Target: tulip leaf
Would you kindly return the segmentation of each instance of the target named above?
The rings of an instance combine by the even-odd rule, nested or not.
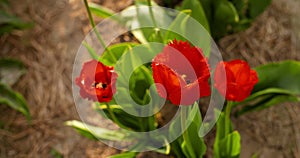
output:
[[[108,47],[104,53],[102,54],[100,59],[99,60],[106,65],[108,65],[112,66],[116,64],[122,56],[125,53],[130,49],[135,46],[137,45],[137,43],[129,42],[125,42],[123,43],[115,44]]]
[[[26,116],[27,120],[30,120],[31,118],[27,103],[26,102],[22,95],[14,91],[9,87],[6,85],[2,83],[0,83],[0,104],[4,104],[7,105],[12,108],[20,112]]]
[[[198,104],[195,103],[193,106],[189,106],[191,107],[191,111],[189,112],[189,116],[187,122],[191,121],[189,126],[187,127],[186,131],[184,131],[183,135],[188,135],[186,136],[187,137],[183,136],[183,141],[181,145],[182,150],[186,157],[196,158],[201,157],[203,157],[206,152],[206,146],[204,142],[203,138],[199,137],[198,132],[200,128],[201,122],[202,124],[202,119],[199,107],[198,108]]]
[[[271,4],[272,0],[249,0],[248,3],[248,12],[251,18],[255,18],[256,17],[260,14]]]
[[[121,153],[119,154],[113,155],[107,158],[134,158],[139,154],[136,152],[123,152],[125,153]]]
[[[184,0],[181,5],[180,10],[190,9],[191,11],[191,17],[192,17],[196,20],[209,32],[210,32],[209,25],[209,24],[206,17],[203,7],[201,3],[201,1],[197,0]]]
[[[179,13],[173,22],[172,22],[164,36],[164,39],[165,43],[175,39],[184,41],[188,41],[190,43],[194,46],[196,46],[202,49],[205,56],[207,57],[210,55],[211,41],[210,43],[211,38],[210,34],[206,30],[199,22],[194,19],[188,14],[186,13],[189,13],[188,10],[184,10]]]
[[[84,41],[83,43],[82,41],[82,45],[85,46],[85,47],[90,55],[93,59],[98,60],[99,58],[99,57],[96,52],[88,43]]]
[[[114,130],[114,131],[106,129],[107,128],[102,128],[86,124],[82,122],[75,120],[71,120],[73,121],[68,121],[64,123],[68,126],[69,126],[73,127],[75,130],[84,136],[91,139],[97,140],[101,139],[99,140],[119,141],[130,140],[129,136],[128,132],[127,134],[124,130]]]
[[[232,124],[229,117],[225,116],[225,113],[223,112],[219,115],[220,111],[216,110],[215,111],[215,115],[218,116],[219,116],[217,123],[216,128],[216,135],[214,145],[214,158],[237,158],[239,157],[241,145],[240,144],[240,136],[238,132],[237,131],[233,131]]]
[[[221,149],[220,156],[222,158],[239,158],[241,146],[240,142],[241,140],[240,136],[238,132],[239,131],[235,131],[225,136],[219,143],[220,149]]]
[[[151,2],[153,7],[151,8],[153,12],[155,19],[154,17],[155,22],[153,22],[153,18],[152,20],[149,8],[150,9],[145,2],[142,2],[136,1],[135,6],[130,6],[120,13],[120,18],[124,20],[124,22],[129,29],[133,34],[141,43],[155,42],[162,42],[160,41],[161,39],[157,37],[160,35],[162,30],[158,29],[161,28],[166,28],[172,21],[172,19],[170,15],[166,12],[164,8],[160,7],[153,1]],[[154,28],[157,27],[159,28]]]
[[[120,105],[115,105],[111,104],[110,107],[111,112],[116,116],[117,116],[118,121],[123,125],[135,131],[141,131],[145,130],[146,126],[145,128],[144,126],[148,125],[147,119],[149,119],[150,118],[142,117],[137,117],[128,113],[124,111]],[[108,118],[112,120],[112,117],[106,105],[98,105],[94,107],[96,111],[97,111],[103,116]],[[153,127],[154,125],[154,121],[152,125]],[[150,126],[149,124],[148,128]]]
[[[258,75],[259,81],[255,86],[253,90],[251,95],[243,101],[239,103],[235,103],[235,105],[241,104],[245,106],[236,113],[238,115],[251,111],[261,110],[280,103],[289,102],[300,102],[300,62],[294,61],[282,61],[282,62],[266,64],[255,68]]]
[[[114,15],[115,14],[114,11],[111,10],[100,5],[90,2],[89,3],[89,8],[91,12],[97,16],[104,18],[110,17]]]
[[[215,4],[215,9],[214,16],[212,24],[212,35],[215,37],[219,38],[225,35],[229,30],[228,29],[228,25],[235,23],[239,21],[239,16],[237,11],[234,6],[230,1],[224,0],[218,0]]]

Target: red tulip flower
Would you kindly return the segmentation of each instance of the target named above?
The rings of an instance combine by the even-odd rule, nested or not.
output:
[[[90,100],[102,102],[109,102],[112,98],[112,97],[116,90],[115,85],[115,83],[117,75],[114,71],[112,66],[106,66],[100,62],[99,62],[95,60],[91,60],[83,64],[83,66],[79,77],[76,78],[75,82],[80,88],[80,94],[82,98],[86,98]]]
[[[206,58],[205,58],[201,49],[196,47],[192,47],[188,42],[174,40],[164,47],[163,51],[156,56],[153,60],[152,65],[154,82],[156,83],[157,91],[160,96],[169,100],[176,105],[190,105],[192,104],[201,97],[210,95],[210,87],[208,81],[210,74],[208,64]]]
[[[220,62],[216,67],[214,79],[215,83],[214,85],[219,92],[228,100],[233,101],[242,101],[249,96],[254,86],[258,81],[258,77],[256,71],[252,70],[251,69],[247,62],[240,60],[232,60],[234,61],[226,62]],[[226,78],[226,83],[225,81]]]

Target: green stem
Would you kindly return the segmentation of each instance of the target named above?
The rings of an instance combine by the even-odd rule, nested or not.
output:
[[[91,12],[89,8],[89,6],[87,0],[84,0],[84,4],[87,11],[89,20],[95,32],[96,36],[98,39],[101,45],[104,49],[105,50],[106,50],[111,54],[112,54],[113,57],[115,57],[106,45],[103,39],[97,29],[95,23]]]
[[[106,101],[105,104],[110,115],[113,122],[115,122],[119,127],[124,129],[128,129],[129,128],[125,126],[121,123],[119,121],[114,114],[110,108],[110,106]]]
[[[233,103],[232,101],[228,101],[226,106],[225,113],[225,126],[226,124],[225,129],[225,135],[230,133],[231,131],[231,127],[227,125],[229,125],[232,123],[230,123],[231,119],[230,121],[231,112],[233,104]]]
[[[158,32],[158,36],[160,40],[160,42],[163,42],[163,40],[160,29],[159,29],[154,17],[154,14],[152,8],[151,0],[147,0],[147,5],[149,6],[149,10],[151,18],[152,21],[155,28],[155,32],[156,30]]]

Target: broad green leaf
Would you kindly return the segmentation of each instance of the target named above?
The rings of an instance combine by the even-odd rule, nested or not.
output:
[[[241,110],[237,111],[235,115],[238,116],[239,116],[247,112],[256,111],[262,110],[270,107],[274,105],[286,102],[299,102],[300,100],[300,98],[299,97],[294,95],[280,94],[274,94],[276,95],[268,94],[270,95],[266,95],[260,96],[259,101],[253,105],[248,105],[243,107]]]
[[[212,21],[213,11],[214,13],[213,5],[213,1],[209,0],[200,0],[198,1],[202,4],[202,8],[204,9],[206,17],[207,20],[209,25],[210,25]],[[211,26],[210,27],[211,29]]]
[[[300,96],[299,98],[300,92],[300,63],[296,61],[282,61],[284,62],[273,63],[260,66],[254,69],[258,72],[257,73],[260,81],[256,84],[252,93],[247,99],[242,102],[235,104],[237,105],[241,104],[245,106],[239,111],[235,114],[240,115],[249,111],[261,110],[280,103],[289,102],[296,102],[300,101]]]
[[[147,124],[149,123],[147,122],[146,122],[148,118],[141,117],[137,117],[127,113],[127,112],[124,111],[120,105],[110,105],[110,109],[112,113],[113,112],[115,116],[117,116],[118,121],[124,125],[125,126],[132,130],[137,131],[150,130],[148,129],[144,129],[148,127],[145,126],[151,126]],[[110,118],[108,119],[112,119],[112,117],[109,111],[108,110],[106,105],[97,105],[99,106],[95,106],[95,108],[101,115]],[[154,123],[151,125],[154,126]],[[103,113],[104,111],[105,115]]]
[[[211,37],[210,34],[206,31],[200,23],[187,14],[187,10],[184,10],[179,13],[173,22],[172,22],[164,36],[164,39],[165,43],[175,39],[179,40],[188,41],[193,45],[198,47],[202,49],[205,56],[208,57],[210,53],[211,42],[210,44]]]
[[[228,27],[229,24],[235,23],[239,21],[239,16],[237,11],[232,3],[226,0],[219,0],[217,4],[215,1],[215,9],[213,21],[212,26],[212,35],[215,37],[219,38],[225,35],[228,31],[227,27]]]
[[[190,111],[188,113],[187,124],[189,124],[189,125],[186,130],[183,134],[183,141],[181,145],[181,148],[183,152],[186,157],[197,158],[203,157],[206,152],[206,146],[203,139],[198,136],[198,132],[200,128],[200,126],[202,122],[201,114],[197,103],[196,103],[192,106],[188,107]]]
[[[245,0],[231,0],[232,3],[236,9],[240,16],[246,16],[244,15],[247,8],[247,4],[248,5]]]
[[[131,49],[121,57],[115,66],[115,70],[118,74],[118,78],[116,83],[117,91],[115,95],[116,99],[122,102],[121,104],[126,104],[131,105],[131,109],[135,109],[136,107],[134,103],[141,105],[149,104],[154,105],[155,103],[152,98],[150,101],[150,92],[149,88],[154,83],[151,70],[145,65],[149,64],[157,53],[159,53],[162,49],[163,45],[161,44],[149,43],[151,44],[140,45],[135,47]],[[155,93],[151,94],[155,96]],[[158,98],[157,96],[153,98]],[[120,105],[123,107],[125,105]]]
[[[205,14],[205,12],[201,3],[199,0],[184,0],[182,3],[181,7],[180,9],[182,10],[189,9],[193,12],[191,12],[191,17],[192,17],[197,20],[200,24],[202,24],[205,29],[209,32],[210,32],[209,24]]]
[[[255,69],[258,75],[259,81],[255,86],[252,92],[252,94],[262,90],[264,90],[268,88],[278,88],[282,89],[287,90],[295,94],[300,94],[300,62],[288,60],[289,61],[285,61],[263,65],[256,67]]]
[[[89,3],[89,8],[91,12],[97,16],[104,18],[110,17],[114,15],[115,14],[114,11],[111,10],[100,5],[90,2]]]
[[[172,21],[172,19],[170,15],[165,10],[165,9],[159,7],[158,8],[156,3],[152,1],[152,6],[154,6],[152,9],[155,18],[155,24],[152,19],[149,8],[147,5],[146,1],[136,1],[135,6],[131,6],[127,8],[122,12],[121,11],[120,18],[125,22],[126,26],[130,29],[133,34],[141,43],[156,42],[160,42],[161,39],[156,36],[161,34],[161,30],[159,28],[166,28]],[[158,28],[157,28],[154,28],[156,24]]]
[[[239,133],[236,131],[233,132],[227,135],[222,140],[221,139],[219,143],[220,153],[220,158],[238,158],[240,154],[241,144],[241,139]]]
[[[106,65],[108,65],[112,66],[116,64],[122,56],[125,53],[129,51],[129,49],[133,49],[131,48],[137,45],[137,43],[129,42],[125,42],[123,43],[115,44],[108,47],[106,51],[102,54],[100,59],[99,60]]]
[[[26,68],[25,67],[21,61],[9,58],[0,58],[0,82],[1,82],[10,86],[11,86],[15,83],[16,83],[19,78],[26,72]]]
[[[272,0],[249,0],[248,3],[248,12],[251,18],[255,18],[256,17],[260,14],[271,4]]]
[[[4,104],[9,106],[14,109],[20,112],[25,115],[28,120],[32,119],[31,118],[27,103],[26,102],[22,95],[14,91],[6,85],[1,83],[0,84],[0,104]]]
[[[191,12],[191,10],[184,10],[179,13],[175,19],[171,24],[169,27],[168,31],[165,33],[164,38],[165,43],[169,43],[171,41],[175,39],[178,40],[186,41],[187,39],[183,37],[187,30],[186,25],[185,25],[190,17],[189,15]],[[171,30],[175,30],[176,31],[171,31]],[[177,34],[180,33],[182,34]]]
[[[77,130],[79,133],[88,138],[96,140],[100,139],[105,140],[115,141],[119,141],[130,140],[129,135],[129,134],[122,130],[114,131],[103,128],[98,127],[86,124],[82,122],[75,120],[71,120],[73,121],[68,121],[64,123],[68,126],[70,126]]]
[[[109,157],[110,158],[134,158],[139,154],[135,152],[125,152],[123,153],[114,155]]]
[[[237,138],[237,136],[229,136],[232,135],[234,133],[233,130],[232,124],[230,118],[226,116],[224,112],[220,112],[219,110],[215,109],[215,116],[219,116],[220,117],[215,119],[217,119],[216,130],[216,135],[214,145],[214,158],[229,158],[233,156],[236,156],[236,152],[240,145],[240,141],[234,143],[233,144],[232,139],[236,140]]]

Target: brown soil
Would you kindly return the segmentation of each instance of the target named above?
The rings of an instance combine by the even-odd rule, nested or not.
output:
[[[55,157],[50,153],[54,150],[66,157],[105,157],[120,152],[99,142],[92,141],[81,136],[72,129],[64,125],[65,121],[75,119],[79,120],[72,97],[71,85],[72,65],[80,43],[91,28],[82,2],[75,0],[43,0],[37,1],[29,0],[25,1],[17,0],[11,2],[12,12],[27,21],[33,21],[35,24],[34,28],[23,31],[15,31],[10,35],[6,35],[0,38],[1,56],[7,56],[17,58],[24,62],[27,67],[28,71],[13,88],[24,95],[28,102],[32,118],[32,124],[28,124],[22,115],[4,106],[0,106],[0,120],[4,123],[4,127],[0,129],[0,157]],[[251,28],[244,32],[222,38],[219,43],[220,48],[224,55],[225,60],[240,58],[247,60],[253,66],[270,62],[289,59],[300,60],[299,45],[300,34],[299,3],[295,0],[275,0],[270,8],[258,18]],[[234,124],[242,136],[242,157],[251,157],[254,153],[263,158],[276,157],[297,158],[300,154],[300,117],[296,114],[300,113],[300,104],[285,103],[259,112],[250,113],[238,118],[234,118]],[[120,11],[133,2],[131,1],[119,0],[99,1],[95,1],[116,11]],[[149,157],[149,153],[145,155],[139,157]]]

